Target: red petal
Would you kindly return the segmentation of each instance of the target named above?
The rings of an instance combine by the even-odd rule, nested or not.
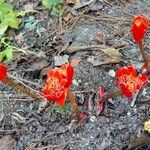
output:
[[[132,77],[136,77],[137,75],[136,69],[132,66],[128,66],[127,69],[128,67],[128,72],[134,76]]]
[[[141,42],[144,37],[146,30],[147,32],[148,26],[148,19],[146,17],[142,16],[136,16],[133,21],[132,26],[132,31],[131,29],[133,36],[134,40],[138,43]]]
[[[41,95],[47,99],[49,101],[54,101],[58,98],[52,95],[47,95],[42,92],[41,91]]]
[[[136,70],[133,66],[129,66],[127,67],[123,67],[119,69],[116,73],[116,77],[119,79],[121,76],[126,75],[133,75],[134,77],[137,76]]]
[[[48,71],[48,76],[55,77],[59,79],[59,74],[57,69],[55,68],[56,69],[52,69]]]
[[[66,87],[69,88],[71,86],[74,74],[74,70],[72,66],[69,64],[68,63],[67,70],[67,83]]]
[[[137,91],[130,91],[128,87],[128,85],[127,87],[124,83],[120,83],[119,85],[121,89],[123,95],[125,95],[126,97],[130,97]]]
[[[62,86],[66,86],[67,80],[68,79],[61,79],[60,81]]]
[[[119,69],[116,73],[116,78],[120,78],[123,74],[124,75],[128,73],[128,68],[127,67],[123,67]]]
[[[3,80],[7,75],[7,67],[3,64],[0,63],[0,80]]]
[[[59,106],[64,106],[66,97],[67,97],[67,89],[66,89],[60,98],[56,100],[56,104]]]
[[[140,74],[137,78],[138,78],[138,79],[137,83],[138,81],[137,88],[139,91],[142,87],[143,86],[148,83],[148,77],[145,75]]]

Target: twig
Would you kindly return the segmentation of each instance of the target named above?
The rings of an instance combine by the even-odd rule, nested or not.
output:
[[[39,148],[35,148],[35,150],[42,150],[50,148],[54,148],[63,147],[67,145],[72,144],[79,142],[80,141],[69,141],[67,142],[62,144],[54,145],[50,145],[43,147]]]
[[[100,50],[112,58],[118,61],[123,61],[122,56],[122,54],[116,49],[112,47],[108,47],[104,45],[90,45],[86,46],[82,46],[78,47],[72,46],[68,47],[67,52],[69,53],[73,53],[85,50],[91,50],[89,51],[94,50]]]
[[[8,85],[18,91],[32,98],[37,101],[41,101],[42,99],[45,100],[38,92],[34,90],[27,86],[23,83],[18,80],[15,80],[12,76],[8,74],[6,78],[1,81],[6,84],[7,85]]]
[[[146,68],[150,69],[149,68],[149,66],[147,57],[146,57],[143,45],[142,41],[141,43],[140,41],[139,45],[142,56],[143,59],[146,66]]]

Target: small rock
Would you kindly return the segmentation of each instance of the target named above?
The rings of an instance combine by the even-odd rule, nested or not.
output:
[[[114,70],[113,69],[109,70],[109,73],[108,73],[111,77],[115,77],[115,73],[116,74]]]
[[[95,2],[93,6],[92,4],[91,10],[94,11],[102,10],[104,6],[102,2],[98,1],[96,3]]]
[[[68,63],[68,59],[70,57],[67,55],[60,56],[59,54],[59,56],[55,56],[54,59],[54,66],[61,66],[63,64]]]
[[[78,81],[74,79],[73,81],[73,85],[77,87],[79,86],[79,85]]]
[[[91,116],[90,119],[90,120],[93,124],[96,120],[96,117],[95,116]]]

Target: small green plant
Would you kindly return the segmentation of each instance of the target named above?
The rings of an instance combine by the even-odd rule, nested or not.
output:
[[[62,16],[64,11],[62,8],[62,4],[64,0],[42,0],[42,3],[44,6],[52,11],[52,15]]]
[[[71,111],[70,110],[69,106],[65,104],[63,105],[65,106],[61,106],[61,107],[55,104],[54,103],[53,108],[54,110],[59,113],[63,115],[67,112]]]
[[[12,60],[13,56],[12,52],[13,54],[13,47],[11,41],[8,37],[4,37],[0,39],[0,50],[1,48],[0,55],[0,62],[5,62],[6,63]]]
[[[19,21],[17,17],[18,17],[18,13],[13,10],[13,6],[10,4],[4,2],[4,0],[0,0],[0,36],[2,36],[4,34],[8,27],[12,27],[11,28],[17,29],[19,24]]]

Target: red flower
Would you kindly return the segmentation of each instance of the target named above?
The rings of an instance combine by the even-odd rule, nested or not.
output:
[[[148,29],[148,19],[144,16],[140,15],[142,16],[135,16],[135,17],[132,24],[132,33],[134,40],[138,43],[140,43],[144,37],[145,33]]]
[[[0,63],[0,80],[3,80],[7,75],[7,68],[4,64]]]
[[[130,97],[143,87],[148,81],[148,77],[145,75],[140,74],[140,75],[137,76],[137,74],[136,70],[133,66],[129,66],[127,67],[123,67],[119,70],[116,73],[117,85],[121,88],[122,92],[125,96]]]
[[[53,100],[58,104],[56,105],[62,106],[64,105],[67,94],[67,92],[70,87],[71,86],[74,73],[73,67],[69,64],[63,64],[61,68],[57,68],[49,70],[47,75],[47,79],[44,87],[41,94],[50,101]]]

